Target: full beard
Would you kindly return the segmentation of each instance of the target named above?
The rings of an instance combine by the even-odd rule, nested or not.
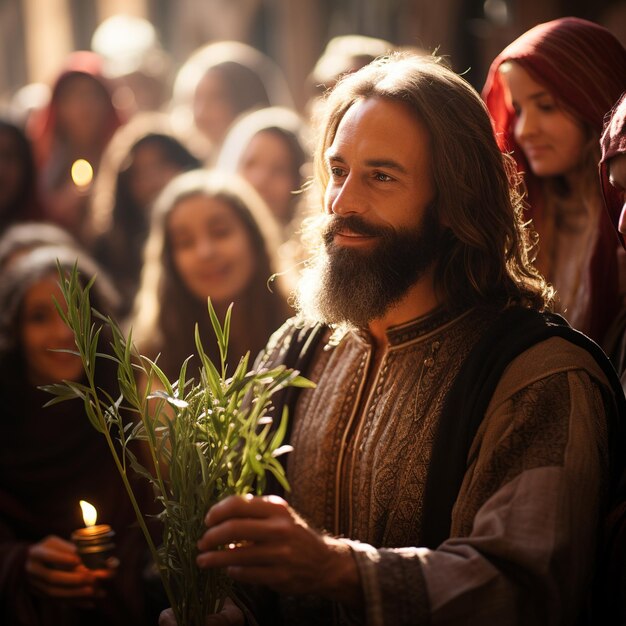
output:
[[[325,218],[326,222],[322,230],[320,252],[304,271],[296,289],[295,304],[300,316],[307,321],[364,328],[372,321],[383,317],[432,266],[437,257],[440,228],[432,210],[427,210],[418,228],[414,230],[375,226],[370,225],[357,216]],[[333,236],[345,227],[356,233],[378,237],[375,247],[364,250],[335,245]]]

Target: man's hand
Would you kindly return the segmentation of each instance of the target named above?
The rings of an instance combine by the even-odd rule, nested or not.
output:
[[[244,626],[245,620],[243,613],[230,598],[227,598],[222,611],[218,614],[208,616],[204,626]],[[173,611],[169,608],[162,612],[159,617],[159,626],[177,626]]]
[[[348,546],[333,538],[323,536],[313,530],[279,497],[230,496],[211,508],[204,520],[208,528],[198,543],[200,553],[196,560],[200,567],[224,567],[232,578],[238,581],[265,585],[281,593],[294,594],[315,594],[342,602],[348,606],[359,606],[362,601],[362,592],[356,563]]]
[[[85,567],[78,556],[74,544],[55,536],[49,536],[41,541],[31,546],[28,550],[25,568],[31,586],[47,596],[57,598],[77,598],[90,599],[100,596],[103,592],[97,585],[98,580],[113,577],[115,569],[91,570]]]

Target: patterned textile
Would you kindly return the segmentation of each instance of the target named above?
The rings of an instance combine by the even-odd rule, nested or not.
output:
[[[295,450],[288,460],[287,470],[292,489],[288,501],[314,528],[342,537],[352,547],[359,569],[365,597],[364,616],[349,615],[340,607],[313,597],[280,597],[278,612],[261,614],[257,623],[294,625],[367,623],[376,626],[450,623],[547,624],[573,623],[583,604],[590,577],[603,484],[607,471],[606,429],[601,389],[607,382],[590,354],[557,337],[541,343],[516,358],[502,376],[470,451],[467,472],[453,512],[450,538],[434,551],[420,547],[423,491],[436,427],[446,395],[464,359],[493,318],[490,312],[474,310],[453,317],[441,311],[388,330],[389,349],[378,362],[371,337],[363,331],[331,337],[319,351],[308,375],[318,384],[315,389],[303,391],[296,407],[292,440]],[[280,362],[295,328],[290,321],[272,339],[265,359],[268,366]]]

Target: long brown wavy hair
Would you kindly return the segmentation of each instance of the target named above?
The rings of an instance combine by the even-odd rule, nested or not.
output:
[[[269,210],[255,191],[243,180],[235,175],[217,171],[195,170],[178,176],[167,185],[155,202],[149,236],[146,244],[140,290],[136,298],[133,324],[133,334],[141,352],[153,357],[160,353],[159,364],[171,380],[175,379],[184,360],[195,352],[194,327],[198,324],[205,351],[215,363],[219,365],[219,355],[209,319],[206,300],[199,299],[188,290],[175,267],[167,225],[170,214],[182,200],[197,196],[219,199],[231,207],[247,231],[255,256],[255,272],[243,293],[239,294],[234,303],[230,333],[229,356],[230,370],[246,352],[250,351],[252,359],[264,347],[269,337],[291,314],[280,283],[273,282],[270,290],[268,283],[271,277],[278,269],[275,254],[279,241],[278,226]],[[190,373],[199,365],[196,358],[189,366]],[[226,310],[218,310],[218,317],[223,318]]]
[[[550,307],[554,292],[533,265],[536,236],[524,222],[522,183],[511,158],[501,152],[496,143],[488,113],[478,93],[462,78],[449,69],[438,58],[401,52],[380,59],[341,80],[328,97],[320,119],[320,133],[314,161],[314,181],[322,195],[330,178],[324,155],[334,139],[339,123],[349,108],[360,99],[381,98],[408,103],[419,121],[428,129],[431,139],[431,171],[437,194],[433,208],[443,229],[442,242],[435,268],[435,287],[444,306],[455,307],[500,302],[504,304],[515,303],[540,310]]]

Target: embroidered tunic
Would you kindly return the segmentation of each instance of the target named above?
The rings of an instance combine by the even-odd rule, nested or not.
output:
[[[388,330],[389,346],[376,371],[372,371],[373,345],[368,333],[351,331],[330,340],[316,356],[308,376],[317,383],[316,389],[303,391],[297,404],[292,437],[294,448],[287,465],[290,486],[289,503],[315,528],[342,537],[352,545],[358,565],[366,601],[364,621],[314,597],[279,599],[285,625],[364,623],[375,625],[444,624],[572,624],[581,608],[592,567],[602,483],[606,475],[606,428],[600,387],[607,385],[604,376],[590,354],[560,338],[553,338],[534,346],[512,362],[503,375],[470,450],[468,470],[453,512],[451,537],[435,551],[420,547],[423,493],[435,430],[446,396],[464,359],[495,315],[484,310],[472,310],[453,317],[441,311]],[[289,321],[270,343],[265,361],[276,364],[287,349],[294,324]]]

